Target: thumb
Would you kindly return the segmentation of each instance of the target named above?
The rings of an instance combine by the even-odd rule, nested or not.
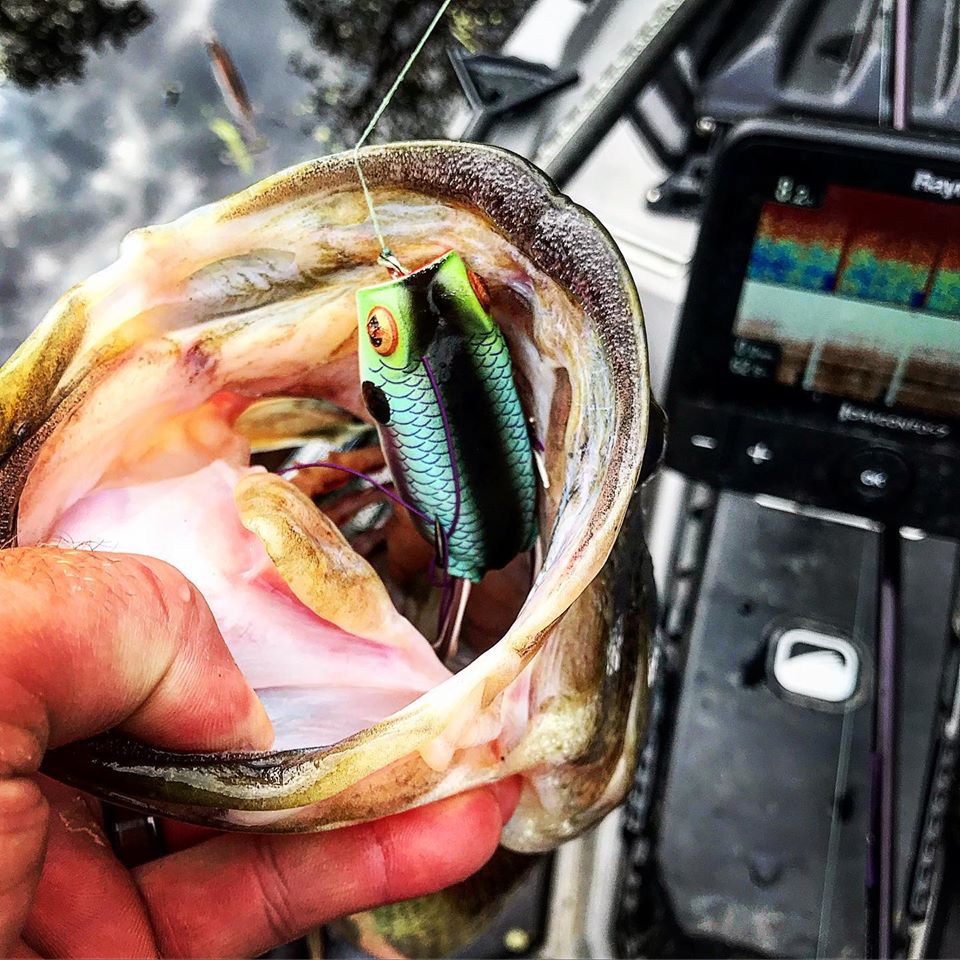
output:
[[[272,740],[272,728],[260,703],[235,664],[201,595],[178,571],[158,561],[133,556],[43,547],[0,550],[0,956],[8,955],[26,915],[42,865],[47,814],[45,801],[31,779],[47,749],[118,726],[154,744],[182,749],[266,748]]]
[[[203,597],[176,569],[146,557],[54,548],[23,548],[0,552],[0,594],[3,598],[0,654],[0,731],[5,720],[36,741],[15,772],[28,772],[31,761],[36,768],[40,751],[118,726],[154,744],[186,750],[266,748],[272,740],[272,730],[262,706],[231,657]]]

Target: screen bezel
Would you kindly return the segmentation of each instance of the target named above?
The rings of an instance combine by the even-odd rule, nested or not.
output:
[[[910,438],[937,444],[960,433],[960,410],[952,417],[898,405],[890,407],[853,398],[807,392],[769,380],[752,379],[731,373],[729,363],[736,335],[732,333],[762,206],[771,199],[777,178],[787,175],[804,182],[830,183],[949,205],[960,205],[960,196],[950,201],[913,190],[911,186],[918,166],[950,179],[960,180],[960,147],[884,132],[824,128],[812,124],[759,121],[743,125],[731,136],[715,166],[697,250],[690,274],[688,292],[674,355],[684,360],[674,364],[668,394],[668,407],[681,398],[710,405],[730,405],[790,420],[813,421],[843,431],[839,417],[842,404],[931,426],[930,432],[913,431]]]

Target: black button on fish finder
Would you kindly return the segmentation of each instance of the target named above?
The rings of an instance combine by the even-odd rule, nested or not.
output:
[[[906,492],[910,485],[912,477],[910,469],[904,460],[897,454],[885,448],[873,447],[858,452],[849,458],[843,468],[845,478],[852,486],[853,492],[859,497],[867,501],[887,501],[899,496]]]
[[[683,401],[680,405],[683,409],[683,416],[670,421],[667,449],[674,459],[680,459],[687,469],[694,473],[716,472],[725,455],[728,437],[736,425],[735,419],[704,405]],[[685,429],[684,425],[690,425],[693,429]]]

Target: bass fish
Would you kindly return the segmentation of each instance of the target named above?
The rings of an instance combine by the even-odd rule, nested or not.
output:
[[[48,753],[45,772],[100,796],[159,814],[231,830],[310,831],[378,818],[514,774],[523,777],[522,799],[502,838],[509,849],[543,851],[589,827],[621,801],[630,783],[644,717],[645,661],[653,614],[652,584],[634,492],[660,456],[661,421],[650,394],[642,312],[630,273],[612,240],[591,215],[565,198],[528,162],[497,148],[466,143],[418,142],[367,148],[359,155],[383,229],[401,262],[432,275],[439,299],[463,292],[465,263],[483,279],[490,314],[508,350],[518,406],[494,388],[477,405],[506,405],[498,421],[516,445],[482,437],[483,457],[473,461],[464,444],[453,457],[461,477],[461,518],[449,538],[450,571],[480,581],[467,607],[462,642],[475,658],[452,674],[414,623],[429,578],[428,557],[403,565],[401,508],[383,523],[380,551],[365,554],[298,485],[251,462],[251,449],[293,448],[311,425],[296,425],[307,398],[380,423],[387,444],[401,449],[400,410],[413,387],[377,379],[372,356],[382,357],[368,324],[385,275],[351,152],[290,168],[232,197],[126,237],[118,261],[67,292],[0,371],[0,545],[77,544],[154,556],[177,566],[203,593],[238,664],[260,697],[276,730],[273,750],[248,754],[181,754],[110,733]],[[548,486],[539,484],[533,510],[528,420],[537,425]],[[503,570],[482,574],[530,545],[539,529],[544,555],[531,585],[531,564],[522,553]],[[500,516],[486,498],[483,474],[512,499]],[[396,305],[396,357],[410,356],[403,311]],[[272,437],[269,417],[250,414],[262,402],[281,412]],[[419,503],[421,479],[409,473],[403,493]],[[486,325],[473,303],[455,323]],[[362,288],[365,339],[358,337],[356,298]],[[381,389],[391,409],[386,424],[373,387]],[[434,479],[448,493],[450,459]],[[461,551],[460,529],[481,546]],[[440,523],[455,527],[444,505]]]

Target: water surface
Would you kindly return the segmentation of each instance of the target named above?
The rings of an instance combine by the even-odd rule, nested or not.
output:
[[[0,303],[0,361],[6,358],[64,290],[114,260],[121,237],[138,226],[172,219],[196,206],[229,194],[285,166],[352,146],[437,8],[438,4],[399,0],[0,0]],[[471,49],[497,49],[530,1],[458,0],[451,7],[370,141],[441,136],[462,99],[446,55],[450,45],[461,44]],[[227,50],[252,108],[252,123],[245,123],[237,97],[224,97],[215,77],[207,42],[213,36]]]

